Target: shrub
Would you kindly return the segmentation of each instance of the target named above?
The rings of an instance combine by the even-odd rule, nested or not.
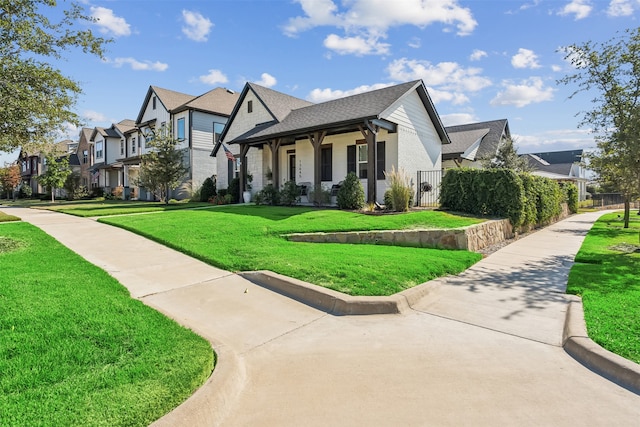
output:
[[[391,207],[393,211],[400,212],[405,212],[409,210],[409,205],[413,191],[410,177],[407,174],[402,168],[396,171],[394,166],[392,166],[392,170],[388,174],[385,170],[385,176],[389,184],[389,198],[391,202]]]
[[[199,201],[207,201],[211,198],[216,195],[216,187],[214,182],[211,177],[207,177],[203,183],[200,189],[200,194]]]
[[[238,203],[240,200],[240,185],[239,178],[233,178],[230,182],[225,197],[230,194],[231,198],[231,202],[229,203]]]
[[[325,187],[320,184],[316,184],[313,188],[309,193],[308,197],[310,202],[311,202],[316,206],[321,207],[330,204],[331,200],[331,190]]]
[[[100,198],[104,197],[104,189],[101,187],[94,187],[91,192],[91,196],[94,198]]]
[[[33,193],[32,188],[28,185],[24,183],[19,187],[18,196],[20,198],[29,198],[31,197]]]
[[[273,184],[267,184],[263,189],[256,194],[255,199],[255,204],[274,205],[278,205],[280,200],[280,195],[278,191]]]
[[[562,187],[565,190],[568,207],[570,213],[574,214],[578,212],[579,202],[579,192],[578,187],[574,184],[566,184]]]
[[[279,195],[280,197],[280,204],[287,206],[291,206],[295,205],[300,202],[300,189],[294,181],[288,181],[284,183]]]
[[[362,185],[356,174],[354,172],[350,172],[345,179],[337,194],[337,202],[338,208],[351,210],[362,209],[365,203],[364,192]]]

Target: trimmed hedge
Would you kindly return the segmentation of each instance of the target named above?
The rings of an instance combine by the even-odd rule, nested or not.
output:
[[[514,227],[529,227],[547,224],[562,213],[562,204],[567,201],[569,191],[565,192],[556,181],[524,173],[518,173],[509,169],[462,169],[450,169],[444,176],[441,188],[440,201],[443,208],[476,215],[503,217],[508,218]]]

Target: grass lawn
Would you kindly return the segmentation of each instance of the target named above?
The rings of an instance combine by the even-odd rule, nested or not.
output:
[[[632,361],[640,364],[640,282],[638,276],[640,269],[640,218],[633,214],[630,229],[624,229],[622,221],[617,213],[603,215],[594,225],[588,234],[576,258],[576,262],[570,272],[567,292],[582,296],[585,316],[589,337],[603,347]]]
[[[299,207],[235,206],[219,207],[205,210],[177,211],[154,215],[124,216],[103,218],[99,221],[122,227],[143,235],[223,269],[234,271],[269,270],[352,295],[390,295],[440,276],[459,273],[481,259],[481,254],[459,250],[442,250],[373,245],[290,243],[281,234],[303,232],[407,229],[412,228],[450,228],[473,224],[483,221],[476,218],[461,217],[438,211],[423,211],[397,215],[374,216],[335,210],[321,210]]]
[[[12,215],[7,214],[1,211],[0,212],[0,222],[20,221],[20,218],[17,217]]]
[[[62,200],[52,203],[49,201],[27,200],[19,200],[15,202],[8,201],[3,203],[12,206],[20,206],[51,210],[58,211],[69,214],[84,217],[88,217],[151,212],[157,212],[170,210],[189,209],[200,207],[211,207],[212,205],[206,202],[177,202],[166,204],[159,202],[131,201],[115,200],[103,200],[99,201],[91,200],[82,200],[70,201]]]
[[[127,290],[104,271],[92,265],[31,224],[20,222],[0,225],[0,397],[0,426],[146,426],[182,402],[207,379],[213,369],[214,355],[208,342],[136,300],[130,298]]]

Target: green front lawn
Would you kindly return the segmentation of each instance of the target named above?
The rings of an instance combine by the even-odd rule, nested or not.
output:
[[[105,272],[89,263],[40,230],[25,222],[0,225],[0,426],[146,426],[174,408],[192,394],[209,376],[213,368],[214,356],[209,343],[138,301],[130,298],[127,290]]]
[[[61,212],[82,217],[90,217],[114,215],[140,213],[156,212],[204,207],[211,207],[211,204],[206,202],[177,202],[166,204],[159,202],[143,202],[139,201],[105,200],[106,201],[83,203],[67,203],[60,205],[51,205],[43,206],[42,208]]]
[[[630,229],[624,229],[622,220],[617,213],[603,215],[594,225],[588,234],[576,258],[576,262],[570,272],[567,292],[581,296],[583,301],[585,316],[589,337],[603,347],[632,361],[640,364],[640,282],[638,274],[640,273],[640,219],[633,214]]]
[[[424,211],[395,215],[374,216],[336,210],[321,210],[299,207],[239,206],[235,205],[203,210],[177,211],[160,214],[101,218],[100,221],[122,227],[143,235],[223,269],[234,271],[269,270],[352,295],[390,295],[440,276],[459,273],[481,259],[481,255],[473,252],[374,245],[318,244],[289,242],[281,236],[288,233],[403,229],[422,228],[451,228],[480,223],[481,219],[458,216],[439,211]]]
[[[17,217],[12,215],[7,214],[1,211],[0,212],[0,222],[20,221],[20,218]]]

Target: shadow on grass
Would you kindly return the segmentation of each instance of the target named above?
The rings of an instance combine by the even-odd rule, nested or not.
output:
[[[260,217],[266,219],[274,221],[284,220],[295,216],[310,212],[316,211],[320,208],[300,206],[285,207],[275,206],[247,205],[226,205],[224,206],[218,206],[214,209],[210,210],[203,210],[199,212],[205,212],[226,213],[235,215]]]

